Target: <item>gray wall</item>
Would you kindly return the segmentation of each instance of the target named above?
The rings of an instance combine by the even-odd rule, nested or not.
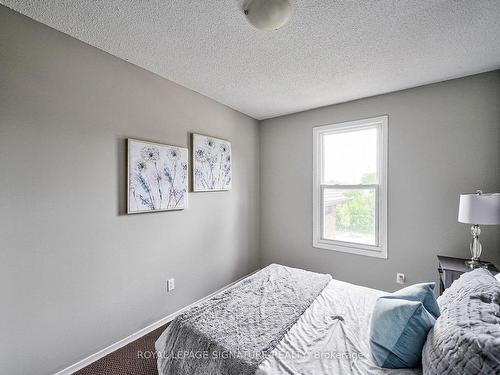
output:
[[[250,272],[258,267],[259,211],[259,123],[254,120],[211,100],[4,8],[0,6],[0,290],[0,374],[47,374],[73,363],[169,314]],[[192,130],[232,140],[234,174],[231,192],[189,194],[189,207],[186,211],[126,215],[126,137],[133,137],[188,147],[188,133]],[[165,279],[176,277],[176,290],[166,295]]]
[[[339,279],[386,290],[396,290],[395,272],[405,272],[409,283],[436,279],[436,253],[467,256],[468,226],[456,222],[458,193],[480,187],[487,191],[500,190],[500,75],[499,71],[263,121],[261,127],[256,121],[215,102],[24,17],[0,6],[0,301],[0,373],[12,374],[49,374],[124,337],[263,265],[274,262],[330,273]],[[389,260],[382,260],[312,248],[312,126],[389,114]],[[184,211],[125,216],[126,206],[126,137],[132,137],[185,146],[192,130],[232,140],[234,178],[231,192],[190,194],[189,209]],[[484,228],[485,256],[500,264],[499,228]],[[165,294],[165,279],[176,277],[176,291]]]
[[[468,257],[469,226],[457,222],[458,200],[460,192],[472,192],[479,187],[486,191],[500,191],[500,70],[484,74],[322,108],[264,121],[261,126],[261,254],[263,265],[274,262],[333,274],[335,278],[380,289],[394,290],[399,287],[395,282],[396,272],[405,272],[408,284],[437,279],[437,254]],[[389,115],[388,226],[388,259],[384,260],[320,249],[312,248],[312,130],[314,126],[384,115]],[[500,265],[500,227],[483,227],[484,256]]]

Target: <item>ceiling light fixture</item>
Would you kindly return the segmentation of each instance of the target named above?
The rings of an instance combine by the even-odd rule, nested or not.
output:
[[[292,7],[289,0],[247,0],[244,8],[244,12],[249,22],[258,29],[265,30],[276,30],[287,24],[292,14]]]

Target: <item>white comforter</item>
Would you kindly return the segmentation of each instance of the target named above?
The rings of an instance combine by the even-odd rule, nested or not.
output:
[[[336,280],[332,280],[284,337],[277,346],[261,364],[255,375],[294,374],[301,375],[386,374],[421,374],[421,369],[397,370],[380,369],[374,362],[370,354],[369,339],[369,331],[371,315],[376,299],[384,292],[347,283]]]

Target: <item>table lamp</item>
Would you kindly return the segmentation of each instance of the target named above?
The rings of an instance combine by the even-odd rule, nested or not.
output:
[[[500,193],[483,193],[479,190],[475,193],[461,194],[460,197],[458,221],[462,223],[472,224],[471,230],[472,238],[470,246],[471,260],[465,262],[469,267],[473,268],[482,267],[487,268],[489,263],[480,261],[480,257],[482,252],[482,246],[479,240],[479,236],[481,231],[480,225],[500,225]]]

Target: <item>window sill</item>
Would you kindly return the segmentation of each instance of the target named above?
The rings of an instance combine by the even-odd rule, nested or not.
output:
[[[378,247],[368,245],[358,244],[345,244],[347,243],[340,244],[339,242],[326,240],[323,239],[319,240],[315,239],[313,242],[313,247],[316,248],[329,250],[336,251],[353,254],[385,259],[387,259],[387,250],[384,246]]]

